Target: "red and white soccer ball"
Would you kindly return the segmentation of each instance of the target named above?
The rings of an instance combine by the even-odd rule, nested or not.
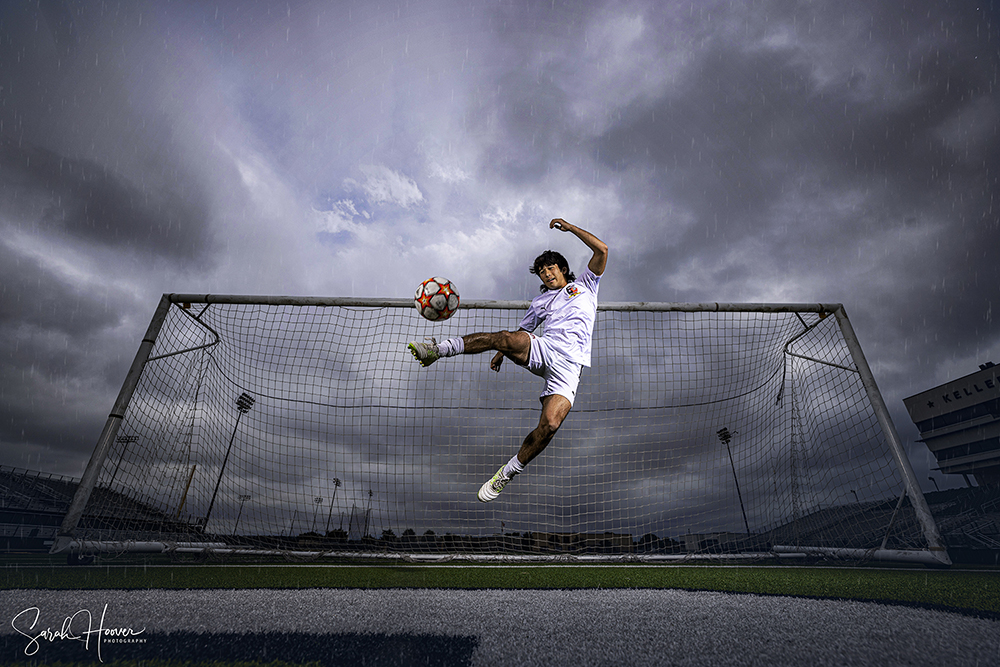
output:
[[[433,321],[442,321],[452,317],[459,305],[459,294],[453,283],[446,278],[438,277],[433,277],[422,282],[415,292],[414,304],[416,308],[424,318]]]

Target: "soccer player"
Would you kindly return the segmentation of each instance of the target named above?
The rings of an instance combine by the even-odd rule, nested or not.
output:
[[[547,446],[572,408],[582,368],[590,365],[592,333],[596,317],[598,286],[607,262],[608,246],[594,235],[559,218],[550,221],[549,228],[574,234],[594,252],[579,279],[570,271],[567,260],[558,252],[547,250],[536,258],[530,272],[542,279],[541,294],[534,298],[515,332],[474,333],[436,343],[410,342],[408,348],[423,367],[427,367],[442,357],[496,351],[490,362],[490,368],[498,373],[505,357],[546,380],[541,397],[541,414],[538,424],[523,441],[518,452],[481,487],[477,498],[487,503],[497,497],[509,481]],[[544,322],[544,335],[538,336],[532,332]]]

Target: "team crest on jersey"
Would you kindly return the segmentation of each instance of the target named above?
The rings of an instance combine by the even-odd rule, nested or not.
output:
[[[566,287],[566,293],[569,298],[572,298],[579,295],[580,291],[579,287],[574,284],[571,284]]]

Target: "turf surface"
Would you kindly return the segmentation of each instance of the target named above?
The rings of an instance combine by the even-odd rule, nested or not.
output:
[[[803,567],[672,565],[425,565],[184,565],[108,564],[75,567],[47,565],[9,564],[0,571],[0,589],[261,589],[345,588],[526,589],[677,589],[860,600],[943,608],[1000,619],[1000,570],[945,570],[807,566]]]

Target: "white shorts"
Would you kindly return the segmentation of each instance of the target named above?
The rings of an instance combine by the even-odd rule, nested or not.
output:
[[[568,359],[563,355],[543,337],[539,337],[529,333],[531,339],[528,369],[532,373],[545,379],[545,386],[540,398],[550,395],[560,395],[568,399],[572,405],[574,401],[582,371],[582,365]]]

